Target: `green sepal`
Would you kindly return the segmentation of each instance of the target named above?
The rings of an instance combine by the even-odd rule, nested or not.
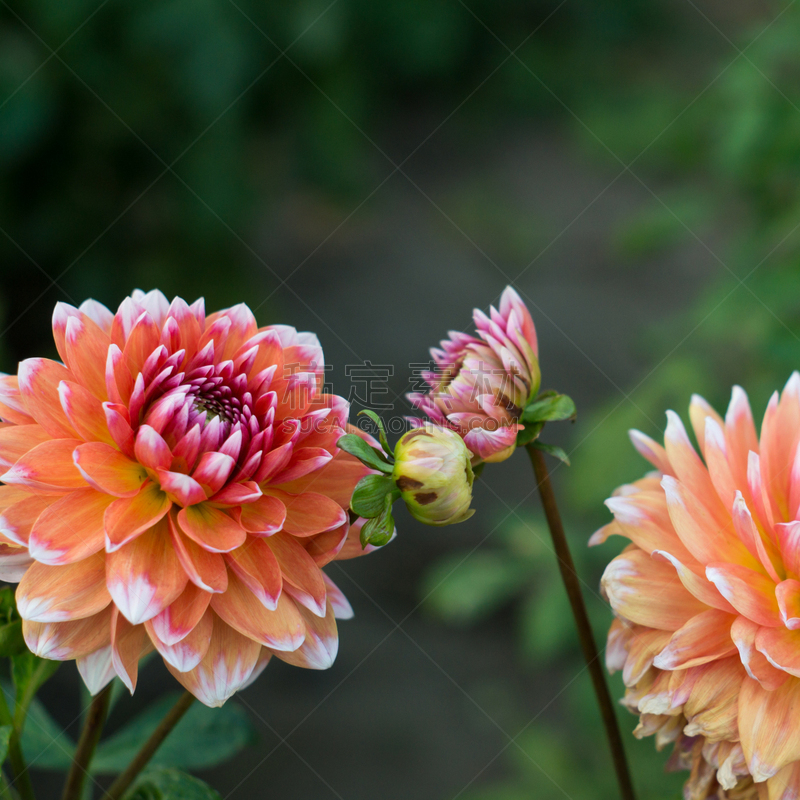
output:
[[[391,477],[382,475],[368,475],[361,479],[356,486],[351,499],[350,506],[353,511],[360,516],[369,519],[377,517],[381,514],[384,508],[385,496],[395,490],[395,484]]]
[[[360,437],[354,434],[345,434],[338,439],[337,446],[341,449],[357,458],[368,467],[379,470],[385,473],[391,473],[393,468],[376,449],[372,447]]]
[[[387,458],[390,462],[394,462],[393,454],[393,450],[389,445],[382,420],[377,413],[369,409],[366,409],[359,412],[357,416],[365,415],[375,423],[378,429],[378,438],[385,452]]]
[[[529,423],[525,425],[524,429],[518,432],[516,442],[518,447],[523,447],[538,438],[544,426],[543,421],[538,423]]]
[[[562,448],[558,446],[545,444],[538,441],[534,441],[532,446],[559,459],[561,461],[568,466],[572,465],[567,454]]]
[[[541,397],[526,407],[521,416],[521,423],[553,422],[551,421],[574,420],[577,414],[575,404],[569,396],[561,394],[548,395]]]
[[[386,495],[384,499],[384,506],[379,516],[368,520],[363,526],[361,530],[360,537],[361,544],[363,550],[369,545],[379,547],[385,545],[390,541],[394,533],[395,524],[391,510],[395,498],[393,492]]]

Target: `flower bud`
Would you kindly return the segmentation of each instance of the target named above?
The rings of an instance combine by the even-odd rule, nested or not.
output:
[[[469,508],[472,498],[473,473],[470,462],[472,454],[467,448],[463,440],[455,431],[430,424],[426,424],[405,434],[399,441],[395,449],[395,463],[392,476],[412,516],[428,525],[442,526],[464,521],[474,514],[474,510]]]

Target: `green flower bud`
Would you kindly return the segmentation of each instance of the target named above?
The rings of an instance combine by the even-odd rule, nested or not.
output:
[[[418,520],[429,525],[442,526],[464,521],[474,514],[474,510],[469,508],[472,498],[472,488],[474,477],[470,462],[472,455],[459,435],[452,430],[430,424],[426,424],[405,434],[398,442],[395,449],[395,463],[392,476],[410,513]]]

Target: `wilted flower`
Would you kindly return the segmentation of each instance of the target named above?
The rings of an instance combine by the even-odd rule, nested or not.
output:
[[[348,405],[341,397],[322,393],[324,359],[316,336],[285,326],[258,327],[251,311],[243,304],[206,317],[202,299],[190,306],[178,297],[170,304],[160,292],[136,292],[113,313],[92,300],[77,308],[60,303],[54,311],[53,332],[63,364],[43,358],[23,360],[17,376],[0,377],[0,460],[8,471],[0,477],[0,577],[20,583],[15,594],[27,644],[39,656],[60,660],[75,659],[88,688],[95,693],[117,674],[133,692],[140,656],[155,647],[175,677],[204,703],[216,706],[256,677],[273,654],[299,667],[326,668],[333,662],[338,644],[335,618],[352,615],[346,599],[320,568],[332,560],[361,554],[357,526],[350,526],[347,510],[353,487],[369,470],[336,447],[347,423]]]
[[[423,376],[431,388],[427,393],[412,393],[407,396],[414,406],[424,412],[435,424],[453,429],[463,437],[468,448],[480,461],[501,461],[513,454],[518,431],[525,427],[517,422],[525,407],[538,391],[540,380],[537,338],[533,321],[524,303],[514,289],[509,286],[502,293],[499,311],[491,307],[489,317],[477,308],[473,314],[478,337],[458,332],[450,332],[450,339],[441,342],[441,349],[433,348],[431,352],[437,370],[426,372]]]
[[[443,526],[464,521],[474,514],[474,510],[469,508],[472,498],[472,486],[474,477],[470,462],[472,455],[459,435],[450,429],[428,424],[406,433],[397,443],[394,454],[395,462],[392,476],[410,513],[418,520],[429,525]]]
[[[736,386],[724,421],[703,399],[694,396],[689,413],[703,459],[696,453],[678,416],[669,411],[664,447],[637,431],[631,432],[634,445],[658,470],[631,485],[620,487],[606,503],[616,518],[591,539],[595,545],[615,533],[633,542],[608,565],[602,586],[618,618],[610,630],[607,653],[609,668],[623,670],[627,707],[641,715],[637,736],[655,734],[658,747],[675,741],[671,765],[692,770],[684,794],[692,800],[708,798],[795,800],[800,796],[800,570],[800,374],[794,373],[781,395],[771,397],[758,438],[745,392]]]

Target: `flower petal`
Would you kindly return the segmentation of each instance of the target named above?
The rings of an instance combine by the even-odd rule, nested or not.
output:
[[[286,518],[283,529],[294,536],[310,536],[339,527],[346,521],[347,516],[343,508],[326,496],[313,492],[306,492],[300,495],[290,495],[279,490],[269,489],[264,493],[279,498],[286,508]]]
[[[182,594],[158,614],[149,621],[156,636],[167,646],[172,646],[188,635],[200,621],[208,607],[211,597],[211,593],[197,587],[193,582],[189,581]]]
[[[737,611],[760,625],[777,626],[781,624],[777,600],[775,594],[775,585],[773,581],[761,574],[738,564],[720,563],[712,563],[707,566],[706,575],[717,587],[721,593]]]
[[[252,535],[265,537],[273,535],[282,529],[287,515],[286,508],[279,498],[265,495],[254,502],[242,506],[238,515],[238,520],[243,529]]]
[[[333,606],[329,602],[325,615],[321,618],[310,613],[307,609],[299,608],[306,627],[306,637],[301,647],[294,651],[288,652],[276,650],[274,654],[279,658],[287,663],[304,668],[322,670],[330,668],[334,663],[338,650],[338,636]]]
[[[246,533],[234,519],[223,511],[214,507],[207,503],[201,503],[179,510],[177,517],[181,530],[203,548],[213,553],[229,552],[242,545],[247,537]]]
[[[247,683],[261,657],[261,648],[258,643],[233,629],[217,616],[214,616],[212,633],[208,649],[201,662],[192,670],[183,674],[167,663],[168,669],[181,684],[204,704],[211,707],[219,707],[237,691]]]
[[[55,438],[76,437],[76,432],[63,412],[58,395],[58,386],[62,380],[73,380],[74,376],[66,367],[52,360],[40,358],[31,358],[20,362],[18,370],[19,390],[27,411],[46,432]]]
[[[111,627],[111,653],[113,666],[117,674],[128,689],[132,695],[136,686],[138,675],[138,664],[141,658],[152,649],[152,645],[146,633],[144,625],[132,625],[115,607],[112,612]]]
[[[184,673],[194,669],[202,660],[208,651],[212,634],[214,614],[209,608],[189,633],[175,644],[169,645],[162,641],[157,635],[152,620],[146,622],[145,627],[154,646],[167,663],[179,672]]]
[[[164,492],[154,482],[146,482],[138,494],[132,497],[125,497],[115,500],[105,512],[106,546],[107,552],[112,552],[132,540],[159,521],[169,510],[172,503]]]
[[[773,691],[767,691],[752,679],[744,680],[739,698],[739,729],[742,746],[753,781],[759,782],[769,779],[790,763],[800,760],[800,738],[796,734],[800,724],[800,679],[790,679]]]
[[[714,584],[709,581],[704,574],[700,575],[688,568],[670,554],[656,549],[651,556],[656,560],[663,560],[672,564],[675,568],[681,582],[689,592],[706,605],[727,613],[736,614],[735,609],[719,592]]]
[[[85,618],[100,613],[112,600],[105,584],[105,558],[101,552],[73,564],[54,566],[34,563],[27,571],[16,590],[16,598],[19,614],[24,619],[40,622],[58,622]],[[65,587],[69,587],[69,593],[65,592]]]
[[[86,441],[102,441],[110,444],[114,441],[109,432],[102,403],[99,399],[81,385],[73,382],[64,380],[59,384],[58,391],[60,402],[66,416],[80,437]]]
[[[145,467],[153,470],[164,469],[169,469],[172,461],[172,455],[169,447],[164,439],[155,429],[148,425],[141,425],[136,433],[135,446],[135,454],[138,461]]]
[[[101,401],[108,400],[105,379],[105,368],[108,349],[111,343],[109,335],[100,329],[93,320],[82,313],[78,316],[71,316],[67,321],[65,332],[65,345],[64,360],[70,371],[80,383]]]
[[[78,620],[45,623],[23,620],[22,626],[25,643],[32,652],[39,657],[61,661],[77,659],[88,655],[110,644],[110,621],[113,608],[109,605],[106,609],[93,616]]]
[[[261,539],[249,537],[247,541],[240,547],[224,555],[225,559],[230,568],[268,610],[275,610],[283,587],[283,582],[279,563],[269,546]]]
[[[114,498],[89,488],[72,492],[57,500],[40,514],[32,528],[28,543],[31,556],[38,562],[53,565],[72,563],[79,561],[102,550],[105,542],[104,513]]]
[[[284,589],[301,605],[306,607],[314,614],[321,617],[326,614],[326,590],[321,571],[313,559],[297,540],[283,531],[264,541],[274,554],[280,567],[284,581]]]
[[[230,574],[227,592],[212,596],[211,606],[223,621],[244,635],[274,650],[289,651],[295,650],[302,645],[305,637],[305,624],[297,607],[292,600],[282,593],[275,610],[270,610],[257,600],[244,583],[234,574]]]
[[[790,630],[780,627],[773,628],[761,627],[756,634],[755,639],[756,649],[763,654],[773,667],[796,677],[800,677],[800,631]]]
[[[667,670],[685,669],[723,658],[737,652],[737,648],[731,638],[730,630],[736,616],[713,608],[699,614],[691,619],[673,635],[667,647],[656,656],[653,663],[657,668]]]
[[[0,534],[10,541],[27,548],[31,529],[38,518],[57,498],[50,496],[22,495],[23,499],[5,508],[0,516]],[[0,487],[16,493],[16,487]]]
[[[359,460],[343,451],[339,450],[332,460],[320,469],[310,474],[281,485],[281,489],[291,494],[298,495],[308,491],[313,485],[313,490],[332,499],[344,509],[348,509],[353,491],[358,482],[372,471],[363,465]]]
[[[172,501],[184,507],[200,503],[206,500],[206,493],[201,485],[187,474],[159,469],[156,474],[162,489]]]
[[[132,541],[106,556],[106,581],[110,594],[120,611],[131,624],[137,625],[157,615],[178,598],[185,589],[188,579],[171,543],[167,521],[163,519]]]
[[[74,465],[72,454],[76,447],[83,443],[77,439],[52,439],[34,447],[19,459],[0,479],[7,484],[24,486],[34,491],[61,494],[68,490],[86,488],[86,481]]]
[[[97,694],[117,676],[113,665],[111,644],[85,656],[79,657],[76,661],[77,668],[88,690],[93,696]],[[110,635],[110,624],[109,626],[109,637]]]
[[[760,683],[764,688],[771,691],[784,683],[788,677],[788,673],[778,669],[770,663],[764,655],[756,649],[756,638],[761,628],[758,624],[743,616],[739,616],[734,622],[731,629],[731,636],[739,651],[740,659],[749,676]]]
[[[101,442],[92,442],[77,446],[73,453],[73,459],[77,468],[86,481],[99,491],[118,497],[133,497],[138,494],[147,478],[147,472],[140,464],[129,459],[113,447]]]
[[[345,596],[339,588],[327,575],[323,573],[323,579],[325,583],[328,603],[332,606],[337,619],[349,619],[353,618],[354,614],[352,607]]]
[[[216,593],[225,591],[228,583],[227,573],[224,560],[220,554],[211,552],[201,547],[188,537],[181,533],[174,516],[170,515],[169,520],[171,539],[177,555],[190,580],[199,588],[207,592]]]
[[[0,466],[9,468],[24,455],[36,446],[50,440],[50,436],[39,424],[30,424],[26,425],[10,425],[0,428]]]

